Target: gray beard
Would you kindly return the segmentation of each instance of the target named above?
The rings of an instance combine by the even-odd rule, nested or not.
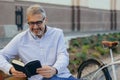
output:
[[[43,36],[43,31],[40,31],[36,36],[40,38]]]
[[[41,31],[36,35],[41,36],[43,33],[43,31]]]

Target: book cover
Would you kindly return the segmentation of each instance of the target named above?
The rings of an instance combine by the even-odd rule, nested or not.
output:
[[[26,64],[26,65],[23,63],[17,60],[12,60],[12,64],[16,70],[21,71],[27,75],[27,77],[30,77],[37,74],[36,71],[37,68],[41,68],[42,67],[40,61],[38,60],[32,61]]]

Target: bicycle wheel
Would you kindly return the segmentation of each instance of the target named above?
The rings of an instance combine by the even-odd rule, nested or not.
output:
[[[79,66],[78,71],[77,79],[78,77],[78,79],[83,78],[84,79],[91,80],[91,79],[96,71],[103,66],[105,65],[101,62],[99,61],[98,61],[95,59],[89,59],[85,61]],[[108,70],[109,69],[105,68],[101,70],[97,76],[96,74],[96,78],[95,76],[94,80],[112,80]]]

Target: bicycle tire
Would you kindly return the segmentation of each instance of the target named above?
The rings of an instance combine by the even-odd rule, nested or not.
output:
[[[87,75],[88,75],[92,75],[91,76],[94,75],[92,70],[92,66],[94,69],[95,67],[97,68],[93,71],[96,71],[103,66],[104,66],[104,62],[103,64],[102,62],[95,59],[88,59],[88,60],[81,62],[83,63],[79,66],[78,71],[77,77],[78,79],[83,78],[87,78],[85,79],[89,80],[92,78],[89,76],[88,78]],[[106,66],[103,70],[102,68],[102,72],[101,70],[103,77],[104,75],[104,80],[112,80],[112,79]],[[88,72],[88,74],[86,73],[86,75],[84,75],[84,71],[85,72]],[[87,71],[88,68],[90,72]],[[92,72],[91,73],[91,71],[92,71]],[[89,77],[90,77],[90,78],[89,79]],[[95,80],[96,80],[96,79],[95,78]],[[103,79],[102,78],[102,80],[103,80]]]

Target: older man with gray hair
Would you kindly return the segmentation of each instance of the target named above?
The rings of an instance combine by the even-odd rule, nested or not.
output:
[[[34,75],[27,79],[30,80],[77,80],[77,79],[73,77],[67,67],[69,63],[69,55],[66,49],[63,32],[61,29],[55,28],[50,27],[46,25],[47,19],[45,11],[41,6],[36,4],[37,5],[31,5],[27,10],[26,14],[27,22],[29,27],[30,28],[25,31],[20,33],[13,38],[0,52],[0,69],[4,71],[5,73],[10,74],[16,77],[26,77],[26,75],[22,72],[15,70],[15,69],[9,62],[9,61],[17,56],[20,58],[22,62],[26,64],[31,61],[38,60],[41,62],[42,68],[37,68],[36,71],[37,75]]]

